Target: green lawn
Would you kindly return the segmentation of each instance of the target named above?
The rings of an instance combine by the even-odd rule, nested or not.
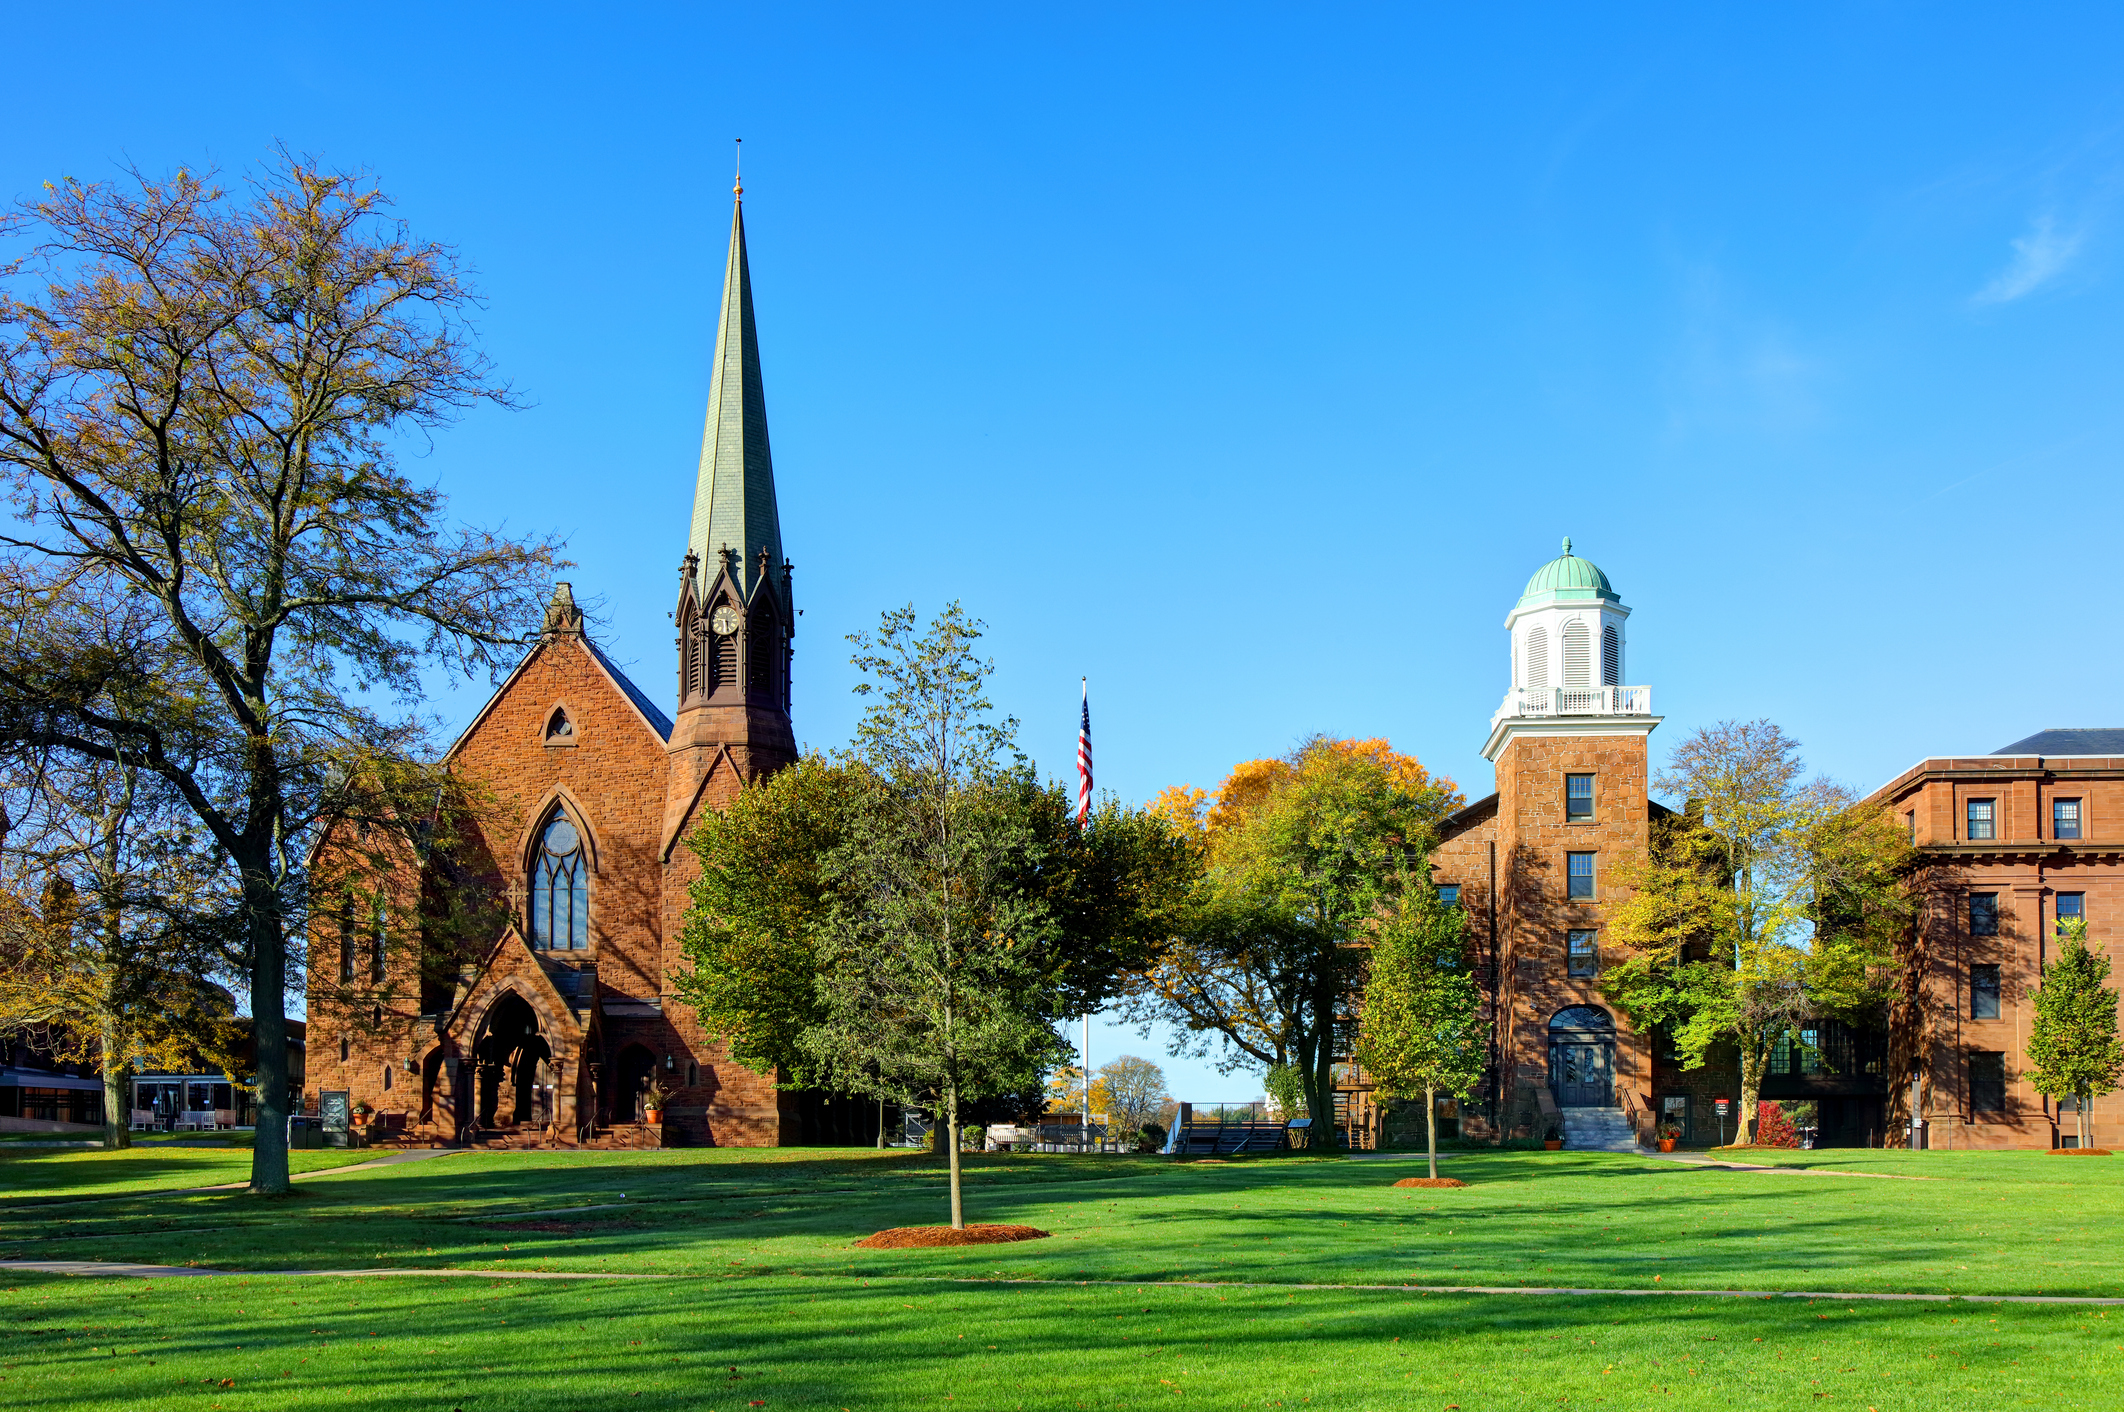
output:
[[[2124,1294],[2124,1163],[2023,1154],[1798,1154],[1817,1168],[1923,1176],[1924,1180],[1706,1170],[1611,1154],[1456,1154],[1447,1166],[1472,1186],[1455,1192],[1393,1190],[1421,1161],[1274,1160],[1176,1165],[1158,1158],[970,1158],[969,1218],[1040,1224],[1056,1239],[968,1250],[858,1252],[849,1242],[882,1226],[942,1220],[942,1179],[933,1163],[873,1151],[723,1151],[570,1154],[476,1153],[304,1182],[295,1198],[123,1195],[89,1204],[10,1203],[0,1258],[122,1259],[252,1270],[441,1267],[663,1273],[669,1280],[538,1282],[468,1278],[85,1280],[11,1274],[0,1302],[0,1400],[21,1408],[356,1406],[384,1408],[1110,1408],[1178,1397],[1229,1407],[1799,1407],[1976,1409],[2059,1403],[2113,1405],[2124,1364],[2124,1308],[1607,1296],[1484,1296],[1293,1288],[1299,1284],[1521,1284],[1624,1288]],[[0,1187],[53,1157],[123,1166],[130,1154],[0,1154]]]
[[[17,1209],[45,1203],[116,1194],[209,1185],[248,1180],[253,1156],[248,1147],[177,1147],[157,1144],[138,1146],[113,1152],[99,1149],[58,1149],[0,1150],[0,1208]],[[304,1172],[364,1162],[378,1155],[372,1152],[340,1149],[292,1152],[291,1169]]]

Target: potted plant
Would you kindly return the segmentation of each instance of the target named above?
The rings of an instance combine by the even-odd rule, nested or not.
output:
[[[1671,1122],[1661,1124],[1657,1130],[1658,1150],[1663,1153],[1673,1152],[1681,1133],[1679,1125]]]
[[[367,1101],[362,1101],[355,1104],[351,1111],[357,1125],[367,1127],[372,1121],[376,1111]]]
[[[651,1078],[645,1084],[643,1094],[644,1119],[648,1124],[659,1124],[662,1120],[663,1110],[670,1091],[658,1080]]]
[[[1548,1151],[1557,1151],[1563,1148],[1563,1134],[1559,1126],[1552,1123],[1546,1129],[1544,1133],[1544,1148]]]

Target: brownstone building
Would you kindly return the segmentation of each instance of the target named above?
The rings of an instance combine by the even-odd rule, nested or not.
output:
[[[1597,984],[1604,961],[1613,957],[1605,917],[1617,894],[1606,870],[1618,859],[1646,849],[1652,820],[1665,811],[1648,793],[1648,739],[1659,724],[1648,687],[1625,685],[1627,609],[1601,569],[1572,553],[1568,538],[1562,555],[1537,571],[1505,621],[1511,644],[1511,683],[1492,722],[1483,755],[1495,764],[1496,791],[1453,814],[1431,859],[1442,894],[1465,908],[1480,951],[1493,1035],[1492,1073],[1483,1115],[1467,1114],[1467,1128],[1536,1136],[1560,1129],[1572,1147],[1632,1147],[1666,1116],[1698,1141],[1712,1138],[1710,1099],[1733,1088],[1722,1067],[1682,1073],[1652,1035],[1638,1033],[1605,1003]]]
[[[2076,1143],[2078,1123],[2071,1099],[2049,1100],[2029,1086],[2026,1047],[2034,1014],[2030,1003],[2062,918],[2082,917],[2097,951],[2124,905],[2124,729],[2046,729],[1988,755],[1927,758],[1871,795],[1901,817],[1918,852],[1922,908],[1911,953],[1912,1001],[1897,1018],[1895,1118],[1907,1120],[1912,1070],[1927,1143],[1934,1148],[2044,1147]],[[2124,1094],[2097,1099],[2090,1114],[2098,1144],[2124,1138]]]
[[[312,937],[310,1087],[343,1090],[418,1133],[452,1140],[480,1133],[567,1144],[635,1123],[647,1081],[670,1090],[661,1134],[635,1129],[639,1140],[771,1145],[795,1137],[800,1103],[766,1076],[733,1064],[672,992],[677,934],[698,863],[682,841],[703,811],[723,807],[746,783],[796,759],[790,715],[790,665],[796,612],[777,511],[741,207],[733,215],[714,370],[693,503],[676,596],[676,720],[588,638],[568,584],[558,585],[540,638],[447,753],[447,765],[493,798],[492,819],[472,848],[506,902],[506,918],[474,961],[440,976],[417,931],[422,883],[415,868],[339,918],[336,937]]]

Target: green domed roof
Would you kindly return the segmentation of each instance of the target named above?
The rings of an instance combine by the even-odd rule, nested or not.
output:
[[[1571,554],[1571,541],[1567,536],[1562,542],[1562,555],[1542,567],[1531,577],[1517,606],[1523,608],[1556,602],[1605,600],[1619,603],[1620,599],[1604,573],[1590,561]]]

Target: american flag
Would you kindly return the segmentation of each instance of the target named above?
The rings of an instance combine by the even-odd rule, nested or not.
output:
[[[1093,789],[1093,760],[1090,736],[1087,678],[1084,684],[1084,695],[1081,711],[1077,761],[1080,779],[1077,820],[1080,826],[1088,823]]]

